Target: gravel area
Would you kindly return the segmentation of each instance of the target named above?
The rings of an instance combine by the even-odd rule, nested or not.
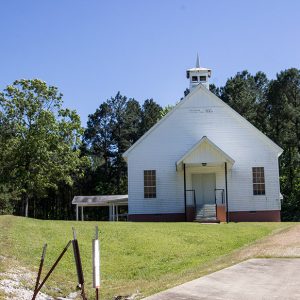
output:
[[[6,295],[7,295],[5,299],[16,300],[28,300],[32,298],[33,293],[30,289],[25,286],[28,284],[34,284],[34,277],[35,275],[29,272],[23,268],[18,269],[9,271],[4,273],[0,273],[0,280],[0,290]],[[36,299],[39,300],[52,300],[55,299],[43,293],[39,293]]]
[[[5,272],[0,273],[0,291],[5,294],[4,298],[0,295],[0,300],[31,300],[33,295],[32,287],[35,285],[36,276],[37,274],[26,269],[26,268],[18,266],[18,264],[3,256],[0,256],[0,262],[4,263],[7,265],[14,265],[10,269]],[[70,293],[66,298],[60,297],[54,298],[44,293],[39,292],[35,300],[75,300],[78,296],[77,292]]]

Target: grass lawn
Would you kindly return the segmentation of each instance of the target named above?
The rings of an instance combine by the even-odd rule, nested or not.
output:
[[[38,265],[43,245],[46,241],[48,245],[44,270],[49,270],[50,266],[69,240],[72,239],[72,225],[76,228],[80,247],[88,294],[94,295],[92,288],[91,248],[95,225],[99,225],[101,245],[101,262],[102,282],[101,299],[113,299],[113,296],[133,294],[138,290],[145,296],[197,277],[217,269],[214,263],[221,256],[227,255],[236,250],[278,230],[292,225],[285,223],[235,223],[215,225],[203,225],[196,223],[161,223],[99,222],[51,221],[37,220],[11,216],[0,216],[0,255],[12,258],[25,267],[36,272]],[[72,247],[69,251],[51,277],[48,287],[59,287],[67,294],[75,289],[77,278],[73,261]],[[48,293],[53,294],[54,290],[46,289]]]

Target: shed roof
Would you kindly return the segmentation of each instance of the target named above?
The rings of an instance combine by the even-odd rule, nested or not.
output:
[[[107,206],[111,204],[127,204],[128,202],[128,195],[101,195],[99,196],[75,196],[72,201],[72,204],[75,204],[81,206]]]

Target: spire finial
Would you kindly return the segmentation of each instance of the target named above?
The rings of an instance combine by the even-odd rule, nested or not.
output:
[[[200,68],[199,57],[198,53],[197,52],[196,66],[196,68]]]

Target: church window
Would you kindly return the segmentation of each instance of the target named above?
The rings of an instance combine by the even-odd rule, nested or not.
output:
[[[144,170],[144,198],[156,198],[156,170]]]
[[[252,168],[253,182],[253,195],[265,195],[265,180],[264,171],[264,167],[254,167]]]

